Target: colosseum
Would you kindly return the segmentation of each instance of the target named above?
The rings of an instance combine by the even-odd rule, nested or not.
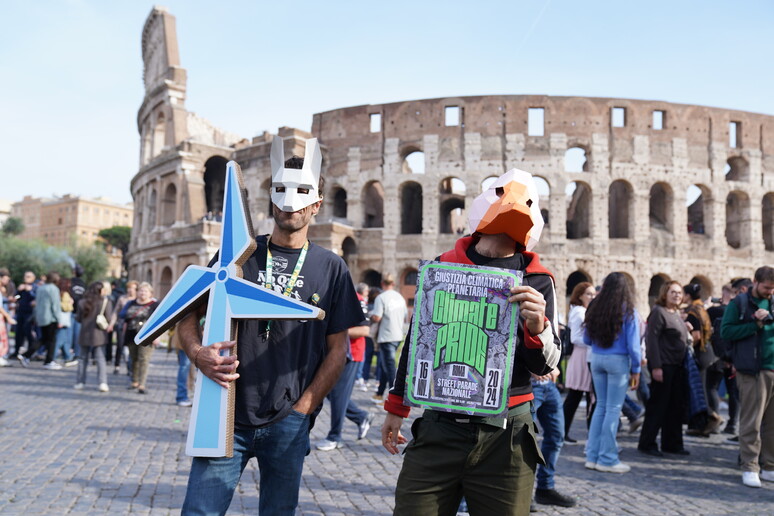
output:
[[[664,280],[699,280],[717,296],[721,284],[740,276],[750,276],[758,265],[774,263],[774,116],[715,108],[631,99],[509,95],[440,98],[342,108],[313,115],[311,132],[282,126],[277,133],[284,139],[286,155],[303,153],[305,139],[316,136],[322,144],[326,182],[325,202],[310,231],[311,239],[341,255],[350,267],[353,279],[375,285],[384,273],[394,273],[406,298],[413,299],[419,258],[431,258],[451,247],[460,234],[467,232],[465,209],[491,179],[516,166],[537,176],[546,226],[537,250],[556,278],[562,309],[571,288],[582,279],[598,284],[610,270],[624,271],[635,288],[639,310],[646,310]],[[130,256],[130,277],[155,282],[162,296],[188,264],[205,264],[218,247],[225,162],[234,159],[242,166],[256,231],[270,232],[270,133],[247,140],[219,129],[185,109],[186,71],[180,65],[174,17],[158,7],[150,13],[142,33],[145,97],[137,116],[141,144],[140,168],[130,185],[136,208]]]

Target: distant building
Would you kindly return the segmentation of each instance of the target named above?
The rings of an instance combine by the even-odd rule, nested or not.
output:
[[[131,203],[125,204],[115,203],[105,198],[90,199],[67,194],[62,197],[50,198],[40,198],[25,196],[23,200],[12,204],[10,215],[21,219],[25,227],[24,231],[19,237],[26,240],[41,240],[50,245],[65,246],[75,239],[82,243],[92,243],[100,240],[98,234],[100,230],[114,226],[132,226],[133,208]],[[109,269],[108,274],[117,277],[121,276],[121,251],[112,248],[108,253]]]
[[[1,227],[10,216],[11,204],[9,200],[0,199],[0,225]]]

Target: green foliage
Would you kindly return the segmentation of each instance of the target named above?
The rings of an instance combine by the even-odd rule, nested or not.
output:
[[[21,218],[15,217],[9,217],[4,223],[2,227],[2,233],[5,235],[18,235],[24,232],[25,227],[23,222]]]
[[[6,235],[0,235],[0,267],[8,268],[15,283],[19,284],[23,282],[23,275],[25,271],[33,271],[37,276],[53,271],[60,273],[63,277],[70,277],[72,273],[72,263],[79,263],[84,269],[83,280],[87,282],[103,279],[108,268],[108,260],[103,250],[95,245],[80,245],[73,243],[65,248],[48,245],[40,241],[29,241]]]
[[[131,238],[131,227],[125,226],[115,226],[103,229],[99,231],[98,236],[104,240],[108,244],[114,248],[119,249],[122,254],[122,267],[124,270],[128,270],[128,251]]]

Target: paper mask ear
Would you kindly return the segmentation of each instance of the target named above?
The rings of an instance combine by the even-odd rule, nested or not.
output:
[[[322,157],[317,138],[312,138],[306,141],[303,169],[306,172],[311,173],[315,180],[315,185],[319,181]]]
[[[271,153],[271,162],[272,178],[276,177],[284,168],[285,159],[284,154],[284,141],[282,137],[275,135],[272,142]]]

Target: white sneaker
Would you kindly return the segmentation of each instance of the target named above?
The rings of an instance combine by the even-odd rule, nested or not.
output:
[[[770,482],[774,482],[774,470],[769,471],[765,470],[761,470],[760,474],[759,476],[761,480],[769,481]]]
[[[620,473],[626,473],[630,471],[630,466],[621,462],[611,466],[607,466],[600,464],[596,464],[596,470],[601,472]]]
[[[372,425],[375,415],[374,413],[369,413],[363,422],[359,425],[358,432],[358,440],[363,439],[367,434]]]
[[[0,367],[4,367],[9,366],[9,362],[4,357],[0,357]]]
[[[325,439],[320,441],[316,444],[316,448],[321,451],[331,451],[343,446],[343,443],[339,441],[332,441]]]
[[[84,388],[84,384],[82,383],[76,383],[73,388],[76,390],[83,390]]]
[[[65,367],[70,367],[78,365],[78,360],[76,359],[71,359],[73,360],[66,361],[64,364]]]
[[[591,470],[596,470],[597,466],[597,463],[592,463],[594,462],[587,461],[584,465],[585,468]]]
[[[748,487],[759,488],[761,487],[761,483],[758,472],[753,472],[745,471],[742,475],[742,481],[744,485]]]
[[[62,366],[56,362],[51,362],[47,364],[44,364],[43,368],[49,370],[61,370]]]
[[[98,387],[98,390],[101,392],[109,392],[109,388],[108,384],[104,383],[100,383]]]

